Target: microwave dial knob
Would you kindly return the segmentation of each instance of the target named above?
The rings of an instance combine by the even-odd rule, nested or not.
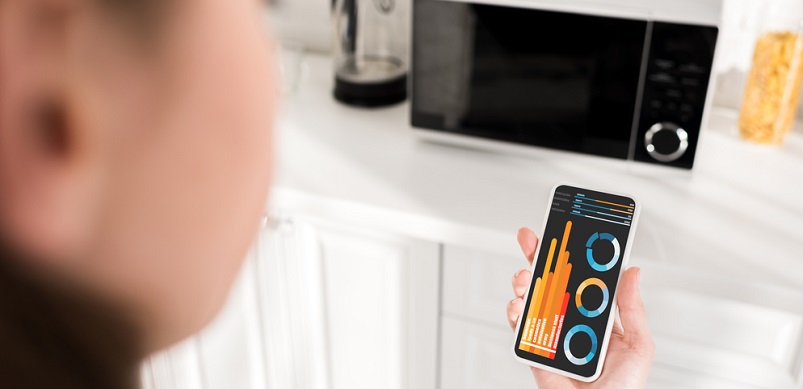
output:
[[[650,127],[645,134],[644,142],[647,153],[656,160],[662,162],[671,162],[676,160],[683,156],[687,150],[689,145],[688,140],[688,133],[682,128],[676,124],[671,122],[659,122]]]

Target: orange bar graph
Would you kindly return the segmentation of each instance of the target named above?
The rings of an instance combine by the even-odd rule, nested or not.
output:
[[[544,294],[547,289],[546,285],[549,281],[549,272],[557,243],[557,239],[552,239],[551,242],[546,264],[542,277],[539,278],[537,284],[538,288],[534,298],[534,304],[531,304],[528,314],[528,320],[530,320],[530,327],[532,330],[529,337],[526,338],[528,343],[529,343],[534,347],[535,339],[542,325],[540,318],[541,311],[543,308],[542,300],[544,300]]]
[[[629,205],[619,204],[611,202],[599,200],[593,200],[596,202],[611,205],[617,206],[625,208],[630,209],[632,210],[634,207]]]
[[[611,208],[608,208],[609,211],[621,213],[629,215],[631,215],[634,213],[627,211],[619,210]]]
[[[548,338],[550,334],[547,330],[552,328],[553,317],[555,312],[553,311],[556,290],[560,280],[560,272],[565,254],[558,256],[559,259],[556,265],[554,277],[552,277],[555,281],[550,286],[548,296],[544,307],[544,311],[541,317],[541,319],[544,324],[541,328],[537,342],[538,345],[545,346],[548,344]]]
[[[543,341],[542,342],[545,327],[547,325],[545,317],[546,313],[545,310],[548,303],[548,299],[552,297],[549,293],[552,283],[554,283],[554,277],[551,271],[548,276],[549,278],[545,290],[548,295],[546,297],[546,301],[543,301],[541,308],[538,315],[538,328],[536,336],[534,339],[537,345],[542,345]]]
[[[549,325],[548,338],[545,338],[544,345],[546,347],[552,349],[551,345],[556,337],[560,334],[557,329],[561,314],[566,312],[562,309],[564,297],[561,291],[566,291],[568,280],[568,273],[570,273],[572,265],[568,264],[569,252],[565,252],[563,258],[559,263],[564,269],[559,277],[557,277],[558,281],[553,290],[553,294],[549,317]]]
[[[566,249],[571,231],[572,221],[567,221],[559,250],[555,253],[558,239],[552,237],[542,276],[537,278],[530,297],[530,304],[524,324],[519,349],[538,355],[554,359],[558,337],[559,337],[568,303],[569,295],[566,291],[572,266],[569,262],[570,253]]]
[[[560,334],[562,330],[564,320],[565,316],[565,312],[568,306],[568,303],[570,299],[570,293],[565,293],[561,310],[561,315],[557,327],[556,334]],[[556,335],[550,347],[552,350],[549,356],[550,360],[555,358],[555,351],[557,350],[558,342],[558,335]]]

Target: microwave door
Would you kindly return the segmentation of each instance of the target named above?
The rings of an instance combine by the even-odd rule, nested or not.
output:
[[[489,5],[427,0],[417,0],[416,5],[415,41],[428,43],[416,46],[414,57],[440,61],[442,70],[451,63],[450,71],[441,72],[448,80],[438,76],[438,72],[424,73],[419,68],[426,65],[414,58],[417,74],[415,82],[416,96],[434,93],[451,102],[438,107],[416,100],[413,116],[414,122],[418,113],[425,113],[442,130],[527,144],[621,158],[627,158],[638,91],[638,86],[647,22],[641,21]],[[427,23],[418,16],[439,22]]]

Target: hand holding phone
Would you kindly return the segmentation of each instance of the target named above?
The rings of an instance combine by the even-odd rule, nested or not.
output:
[[[547,388],[560,387],[574,387],[582,383],[573,380],[589,382],[601,376],[599,384],[610,384],[620,388],[642,387],[651,365],[654,348],[638,290],[638,269],[631,269],[620,276],[627,260],[628,248],[638,214],[638,206],[631,198],[566,186],[556,187],[548,214],[542,250],[537,250],[535,234],[527,228],[519,232],[519,244],[530,262],[537,257],[534,273],[524,270],[517,273],[512,283],[517,297],[508,306],[508,317],[517,334],[514,349],[517,358],[537,368],[532,370],[540,385]],[[614,323],[616,301],[622,315],[622,324]],[[603,369],[606,351],[608,355]]]

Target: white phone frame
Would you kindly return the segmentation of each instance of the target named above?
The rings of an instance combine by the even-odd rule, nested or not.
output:
[[[549,220],[549,216],[557,187],[568,186],[619,196],[627,197],[633,200],[635,204],[633,217],[630,228],[627,242],[622,259],[622,264],[619,270],[616,287],[612,292],[611,300],[613,302],[600,349],[599,359],[595,373],[588,378],[520,357],[516,352],[518,345],[517,341],[521,330],[522,320],[524,313],[519,316],[514,334],[514,342],[512,350],[514,357],[519,361],[525,364],[550,372],[583,382],[593,382],[601,376],[614,321],[618,314],[617,294],[622,275],[628,264],[634,236],[636,231],[641,209],[639,200],[632,195],[601,190],[589,189],[583,186],[567,183],[559,183],[552,188],[542,227],[539,234],[542,238]],[[540,252],[544,245],[539,244],[536,250],[532,266],[530,270],[533,275],[530,280],[524,297],[525,305],[529,298],[532,282],[535,277],[535,269],[538,263]]]

